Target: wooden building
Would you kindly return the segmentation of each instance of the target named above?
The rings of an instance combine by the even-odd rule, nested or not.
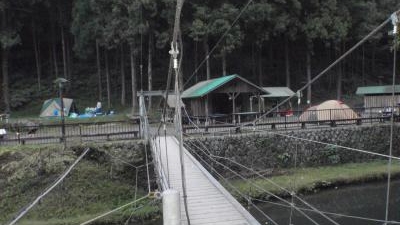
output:
[[[259,101],[261,95],[269,93],[267,91],[236,74],[213,79],[202,81],[189,88],[182,93],[182,98],[191,116],[207,118],[217,116],[232,115],[233,121],[235,123],[235,114],[250,112],[251,105],[250,101],[253,96],[257,96]],[[258,108],[253,110],[257,112],[262,111],[259,106]]]
[[[262,88],[270,94],[267,94],[261,95],[262,101],[262,105],[263,111],[267,111],[272,108],[274,107],[283,100],[294,95],[295,94],[290,88],[286,87],[264,87]],[[283,106],[283,110],[291,109],[292,108],[291,103],[289,100],[287,104]],[[277,110],[280,111],[279,107]]]
[[[361,95],[364,96],[364,107],[366,108],[381,107],[379,108],[384,107],[391,106],[392,92],[392,85],[388,85],[384,86],[372,86],[358,87],[356,93],[357,95]],[[398,105],[400,102],[400,85],[396,85],[395,88],[395,105]]]

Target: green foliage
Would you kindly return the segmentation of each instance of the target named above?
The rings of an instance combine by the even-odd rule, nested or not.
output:
[[[324,187],[337,184],[352,184],[380,180],[386,176],[387,172],[387,161],[372,161],[374,162],[344,164],[335,166],[330,166],[314,168],[303,168],[291,169],[281,172],[285,174],[269,177],[273,182],[286,189],[292,190],[294,188],[296,193],[306,193],[314,191],[322,186]],[[243,193],[249,193],[251,197],[258,198],[266,198],[270,197],[263,191],[256,188],[248,182],[238,180],[233,182],[234,186],[238,188]],[[281,189],[264,179],[252,179],[259,186],[275,194],[286,196],[290,193],[286,193]],[[392,175],[400,174],[400,164],[392,164]],[[236,196],[237,198],[241,198],[240,196]]]
[[[140,143],[129,143],[121,142],[104,145],[98,144],[91,144],[92,149],[88,154],[71,172],[63,182],[51,192],[21,220],[21,224],[79,224],[98,215],[134,200],[135,196],[135,173],[132,173],[132,168],[108,156],[105,151],[134,165],[144,164]],[[3,164],[0,168],[0,207],[2,211],[0,218],[2,224],[10,221],[17,211],[30,202],[55,180],[77,157],[85,146],[74,146],[70,149],[62,150],[61,146],[55,145],[53,146],[20,146],[0,149],[0,160]],[[131,215],[133,219],[152,219],[160,214],[157,202],[149,204],[151,200],[143,200],[135,206],[145,206],[137,211],[133,206],[100,220],[99,223],[110,224],[123,224]],[[139,172],[139,180],[137,198],[146,195],[145,186],[145,172]]]

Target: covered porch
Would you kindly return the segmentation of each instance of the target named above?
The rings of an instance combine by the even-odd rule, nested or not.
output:
[[[225,123],[238,123],[255,117],[262,112],[261,101],[261,95],[268,94],[268,92],[236,74],[233,75],[225,76],[218,78],[202,81],[189,88],[183,92],[182,97],[183,100],[186,104],[189,116],[198,122],[212,123],[216,123],[220,122]],[[253,104],[255,99],[257,99],[257,107]]]

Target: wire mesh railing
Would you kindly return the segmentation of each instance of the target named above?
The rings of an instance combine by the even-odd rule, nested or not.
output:
[[[336,109],[326,109],[298,111],[283,111],[273,112],[266,117],[253,122],[260,117],[264,113],[240,113],[220,115],[212,115],[208,117],[190,116],[186,116],[183,120],[184,125],[182,130],[187,134],[203,134],[222,135],[238,133],[243,129],[253,129],[255,126],[258,129],[299,129],[314,128],[323,126],[328,127],[332,127],[348,125],[357,125],[368,124],[390,121],[392,113],[395,121],[399,121],[400,117],[400,107],[370,107],[372,108]]]
[[[5,133],[6,134],[0,135],[0,145],[31,144],[38,144],[61,143],[64,137],[67,142],[77,142],[104,141],[131,139],[136,139],[140,138],[140,127],[137,121],[112,121],[108,122],[79,123],[65,124],[65,135],[63,137],[61,124],[51,124],[47,125],[39,124],[28,124],[30,125],[15,123],[8,123],[0,124],[0,129],[4,129]]]

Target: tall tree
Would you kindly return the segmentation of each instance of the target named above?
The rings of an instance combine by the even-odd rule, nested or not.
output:
[[[311,65],[312,62],[311,57],[313,53],[314,45],[314,41],[319,40],[324,42],[328,42],[331,40],[339,40],[346,36],[349,26],[349,14],[347,8],[342,5],[339,5],[336,0],[317,1],[313,0],[301,0],[302,6],[302,10],[300,18],[300,27],[306,47],[305,51],[306,53],[306,60],[307,82],[310,83],[312,70]],[[311,104],[311,98],[312,94],[311,89],[311,84],[309,84],[307,90],[307,104]]]
[[[237,8],[233,5],[228,3],[223,3],[220,7],[212,12],[212,16],[211,33],[217,38],[222,36],[226,31],[230,29],[230,30],[225,36],[219,48],[220,52],[219,53],[221,58],[222,64],[222,73],[224,76],[228,74],[227,67],[227,54],[231,53],[233,50],[242,45],[243,33],[241,29],[240,24],[236,24],[231,27],[233,23],[239,12]]]
[[[1,16],[0,29],[1,58],[1,65],[2,81],[3,100],[5,108],[5,113],[10,113],[11,109],[10,100],[9,77],[9,54],[11,50],[15,45],[19,44],[21,40],[19,35],[20,25],[18,18],[18,12],[16,12],[14,8],[20,8],[16,7],[20,1],[2,1],[0,4],[0,12]]]
[[[194,9],[195,11],[193,21],[188,27],[189,33],[188,33],[191,38],[196,42],[202,42],[202,44],[205,56],[206,64],[206,79],[210,79],[211,77],[210,59],[209,54],[209,36],[211,36],[211,11],[209,7],[201,5],[194,5]]]

